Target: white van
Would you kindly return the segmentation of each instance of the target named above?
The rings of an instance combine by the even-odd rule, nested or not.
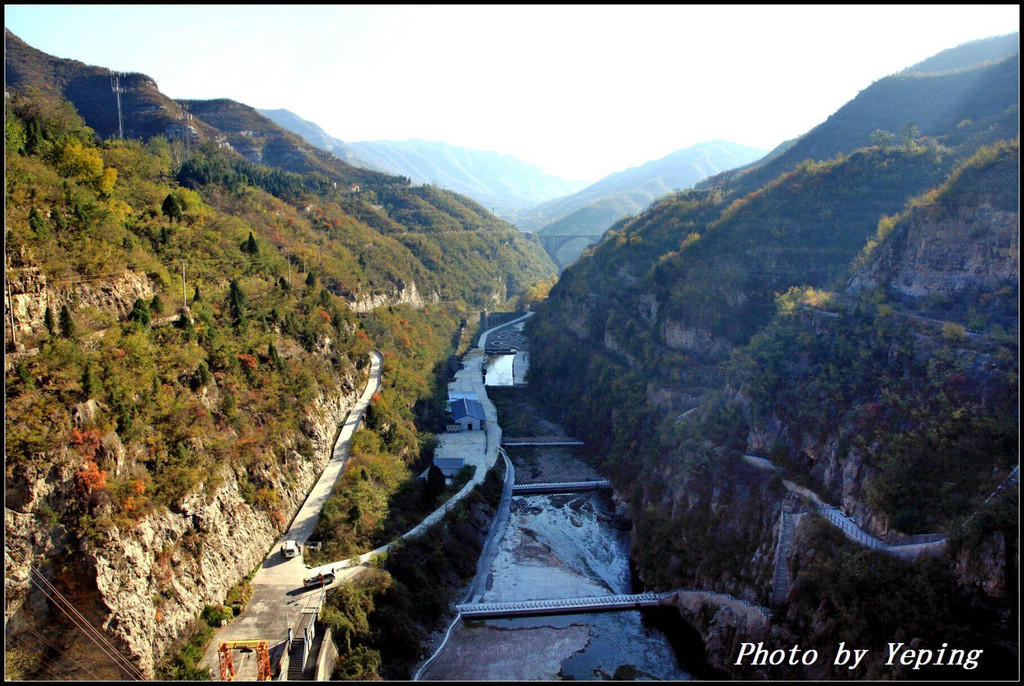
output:
[[[301,548],[297,541],[292,540],[288,540],[283,543],[281,550],[282,554],[285,558],[293,558],[299,555],[301,551]]]

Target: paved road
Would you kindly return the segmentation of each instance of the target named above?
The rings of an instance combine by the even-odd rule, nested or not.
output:
[[[342,427],[330,461],[285,534],[277,541],[251,582],[254,592],[244,611],[227,625],[216,631],[199,665],[216,678],[218,673],[217,649],[222,641],[261,639],[270,642],[272,664],[277,664],[286,641],[289,627],[296,633],[306,616],[303,611],[314,607],[320,588],[305,590],[301,580],[325,568],[334,568],[337,575],[335,586],[359,574],[363,564],[390,548],[391,543],[352,559],[337,561],[312,569],[306,567],[301,556],[287,560],[279,553],[283,541],[292,539],[304,542],[313,533],[324,502],[328,498],[348,456],[349,440],[357,427],[372,396],[380,387],[380,354],[373,352],[370,379],[364,392]],[[530,312],[523,317],[482,332],[477,347],[467,352],[463,366],[449,386],[450,390],[475,392],[482,403],[487,421],[487,432],[476,432],[482,440],[482,447],[468,463],[478,466],[473,478],[459,492],[402,537],[418,535],[442,518],[444,513],[484,480],[487,472],[496,462],[501,442],[501,432],[495,406],[488,400],[482,373],[487,337],[491,332],[524,320],[534,313]],[[255,662],[242,654],[234,661],[239,679],[255,678]]]
[[[200,668],[209,668],[215,680],[218,674],[217,649],[222,641],[261,639],[269,641],[274,663],[287,638],[289,626],[295,631],[304,618],[303,609],[314,602],[319,589],[306,590],[302,585],[303,579],[315,572],[306,568],[302,556],[286,559],[280,553],[282,541],[294,539],[303,544],[315,529],[324,501],[328,498],[347,461],[351,436],[358,426],[373,394],[380,388],[382,357],[376,351],[371,354],[371,367],[368,383],[362,395],[350,412],[338,435],[330,460],[285,534],[275,544],[252,580],[253,594],[244,611],[227,625],[217,630],[199,664]],[[248,664],[236,657],[236,668],[239,678],[248,678]],[[251,677],[255,678],[255,667],[253,663]]]
[[[499,549],[499,544],[502,539],[507,528],[510,515],[510,507],[515,479],[515,471],[511,461],[504,450],[500,450],[506,466],[506,471],[502,495],[497,512],[487,535],[480,555],[478,559],[476,575],[465,595],[463,602],[468,604],[483,595],[487,589],[487,582],[490,576],[490,570]]]

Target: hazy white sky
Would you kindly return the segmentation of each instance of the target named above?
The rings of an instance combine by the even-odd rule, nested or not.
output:
[[[509,154],[560,177],[590,181],[706,140],[719,139],[769,149],[816,126],[873,82],[959,43],[1019,31],[1019,5],[687,6],[583,5],[433,6],[241,6],[237,5],[61,6],[5,5],[5,26],[32,46],[53,55],[117,70],[146,73],[172,98],[231,98],[258,108],[286,108],[345,141],[426,139]]]

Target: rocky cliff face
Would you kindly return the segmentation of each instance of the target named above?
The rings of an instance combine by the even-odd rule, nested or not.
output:
[[[155,291],[152,283],[145,274],[129,270],[118,276],[82,283],[49,283],[45,275],[36,268],[24,268],[11,270],[8,277],[11,294],[10,303],[5,298],[5,322],[10,323],[12,307],[16,333],[20,341],[45,333],[44,321],[45,311],[49,307],[56,322],[62,307],[67,305],[73,317],[91,308],[121,318],[130,311],[137,298],[152,298]]]
[[[947,296],[972,287],[990,288],[996,284],[1019,278],[1019,213],[997,209],[990,204],[984,203],[976,206],[948,208],[932,207],[919,209],[896,228],[893,235],[880,248],[876,259],[851,279],[850,288],[853,292],[882,285],[901,295],[917,299],[933,295]]]
[[[103,628],[116,646],[136,663],[148,679],[154,677],[156,667],[185,634],[204,606],[222,603],[228,590],[256,567],[284,529],[330,458],[337,428],[359,396],[355,378],[347,378],[341,394],[330,398],[321,397],[311,410],[305,428],[314,446],[312,457],[305,458],[292,446],[282,446],[283,456],[275,475],[286,521],[278,520],[245,502],[234,470],[226,467],[171,508],[159,508],[132,527],[106,529],[88,542],[71,541],[61,522],[75,488],[75,474],[83,466],[69,453],[43,474],[24,466],[7,476],[5,522],[13,553],[5,557],[5,620],[9,637],[25,631],[52,634],[61,615],[32,583],[30,566],[65,593],[94,625]],[[107,461],[114,471],[125,459],[115,432],[103,437]],[[81,643],[85,638],[70,631],[67,637],[72,643]],[[124,678],[115,671],[112,678]]]
[[[379,307],[404,304],[417,308],[422,308],[428,303],[419,292],[415,282],[407,282],[398,278],[391,288],[385,293],[354,298],[348,302],[352,310],[362,313],[369,312]],[[428,298],[432,302],[439,301],[439,296],[435,293]]]

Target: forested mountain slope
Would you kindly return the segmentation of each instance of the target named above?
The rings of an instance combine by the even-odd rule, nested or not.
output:
[[[933,648],[953,634],[989,652],[980,670],[991,676],[1014,676],[1016,659],[1017,489],[1011,472],[1018,461],[1019,163],[1015,59],[961,72],[988,84],[990,97],[952,103],[940,98],[927,136],[910,126],[835,157],[850,142],[841,128],[823,125],[814,130],[829,158],[782,165],[784,171],[752,187],[754,175],[718,177],[703,190],[670,194],[636,217],[618,222],[589,256],[567,269],[531,322],[531,384],[572,432],[596,447],[617,488],[630,499],[634,510],[633,554],[639,575],[651,588],[710,588],[764,605],[776,602],[776,619],[768,635],[751,636],[724,615],[687,616],[708,639],[709,658],[736,675],[753,678],[838,678],[833,667],[746,669],[733,665],[741,640],[833,650],[835,635],[878,652],[889,641],[921,640]],[[779,479],[809,487],[856,519],[867,532],[894,541],[908,534],[943,532],[947,538],[943,554],[911,563],[859,547],[806,513],[788,550],[781,549],[790,571],[780,600],[775,575],[782,520],[812,508]],[[864,130],[891,115],[868,110],[918,98],[921,82],[908,78],[888,82],[891,96],[858,102]],[[875,660],[853,676],[876,678],[911,676]],[[781,471],[757,469],[741,458],[744,454],[770,459]],[[963,676],[957,669],[932,668],[931,677]]]
[[[61,94],[73,93],[87,114],[100,97],[112,96],[105,71],[43,55],[8,35],[8,72],[39,77],[6,84],[5,112],[7,284],[6,330],[18,343],[5,357],[6,606],[9,676],[120,679],[126,674],[101,658],[37,586],[44,578],[62,593],[140,669],[143,676],[195,677],[188,652],[170,664],[178,647],[244,596],[245,579],[287,525],[330,455],[335,431],[364,384],[370,349],[383,351],[385,386],[373,409],[374,448],[359,454],[368,472],[361,486],[379,506],[362,513],[364,532],[389,527],[389,499],[407,496],[414,476],[429,460],[429,434],[444,427],[438,372],[454,349],[466,310],[497,309],[555,271],[541,247],[467,198],[435,188],[410,188],[408,180],[353,168],[308,146],[245,106],[229,101],[193,102],[192,120],[175,120],[165,108],[153,83],[138,75],[138,103],[124,93],[125,140],[100,116],[94,129]],[[169,121],[188,121],[203,137],[164,136]],[[253,161],[272,158],[292,171]]]
[[[709,180],[704,184],[729,187],[738,193],[751,192],[807,159],[822,160],[874,143],[871,135],[907,132],[929,138],[938,138],[949,147],[974,147],[1013,137],[1019,126],[1019,33],[1007,36],[978,41],[947,50],[902,72],[879,79],[822,123],[796,140],[784,144],[785,150],[774,151],[760,162]],[[879,142],[893,141],[883,135]]]

